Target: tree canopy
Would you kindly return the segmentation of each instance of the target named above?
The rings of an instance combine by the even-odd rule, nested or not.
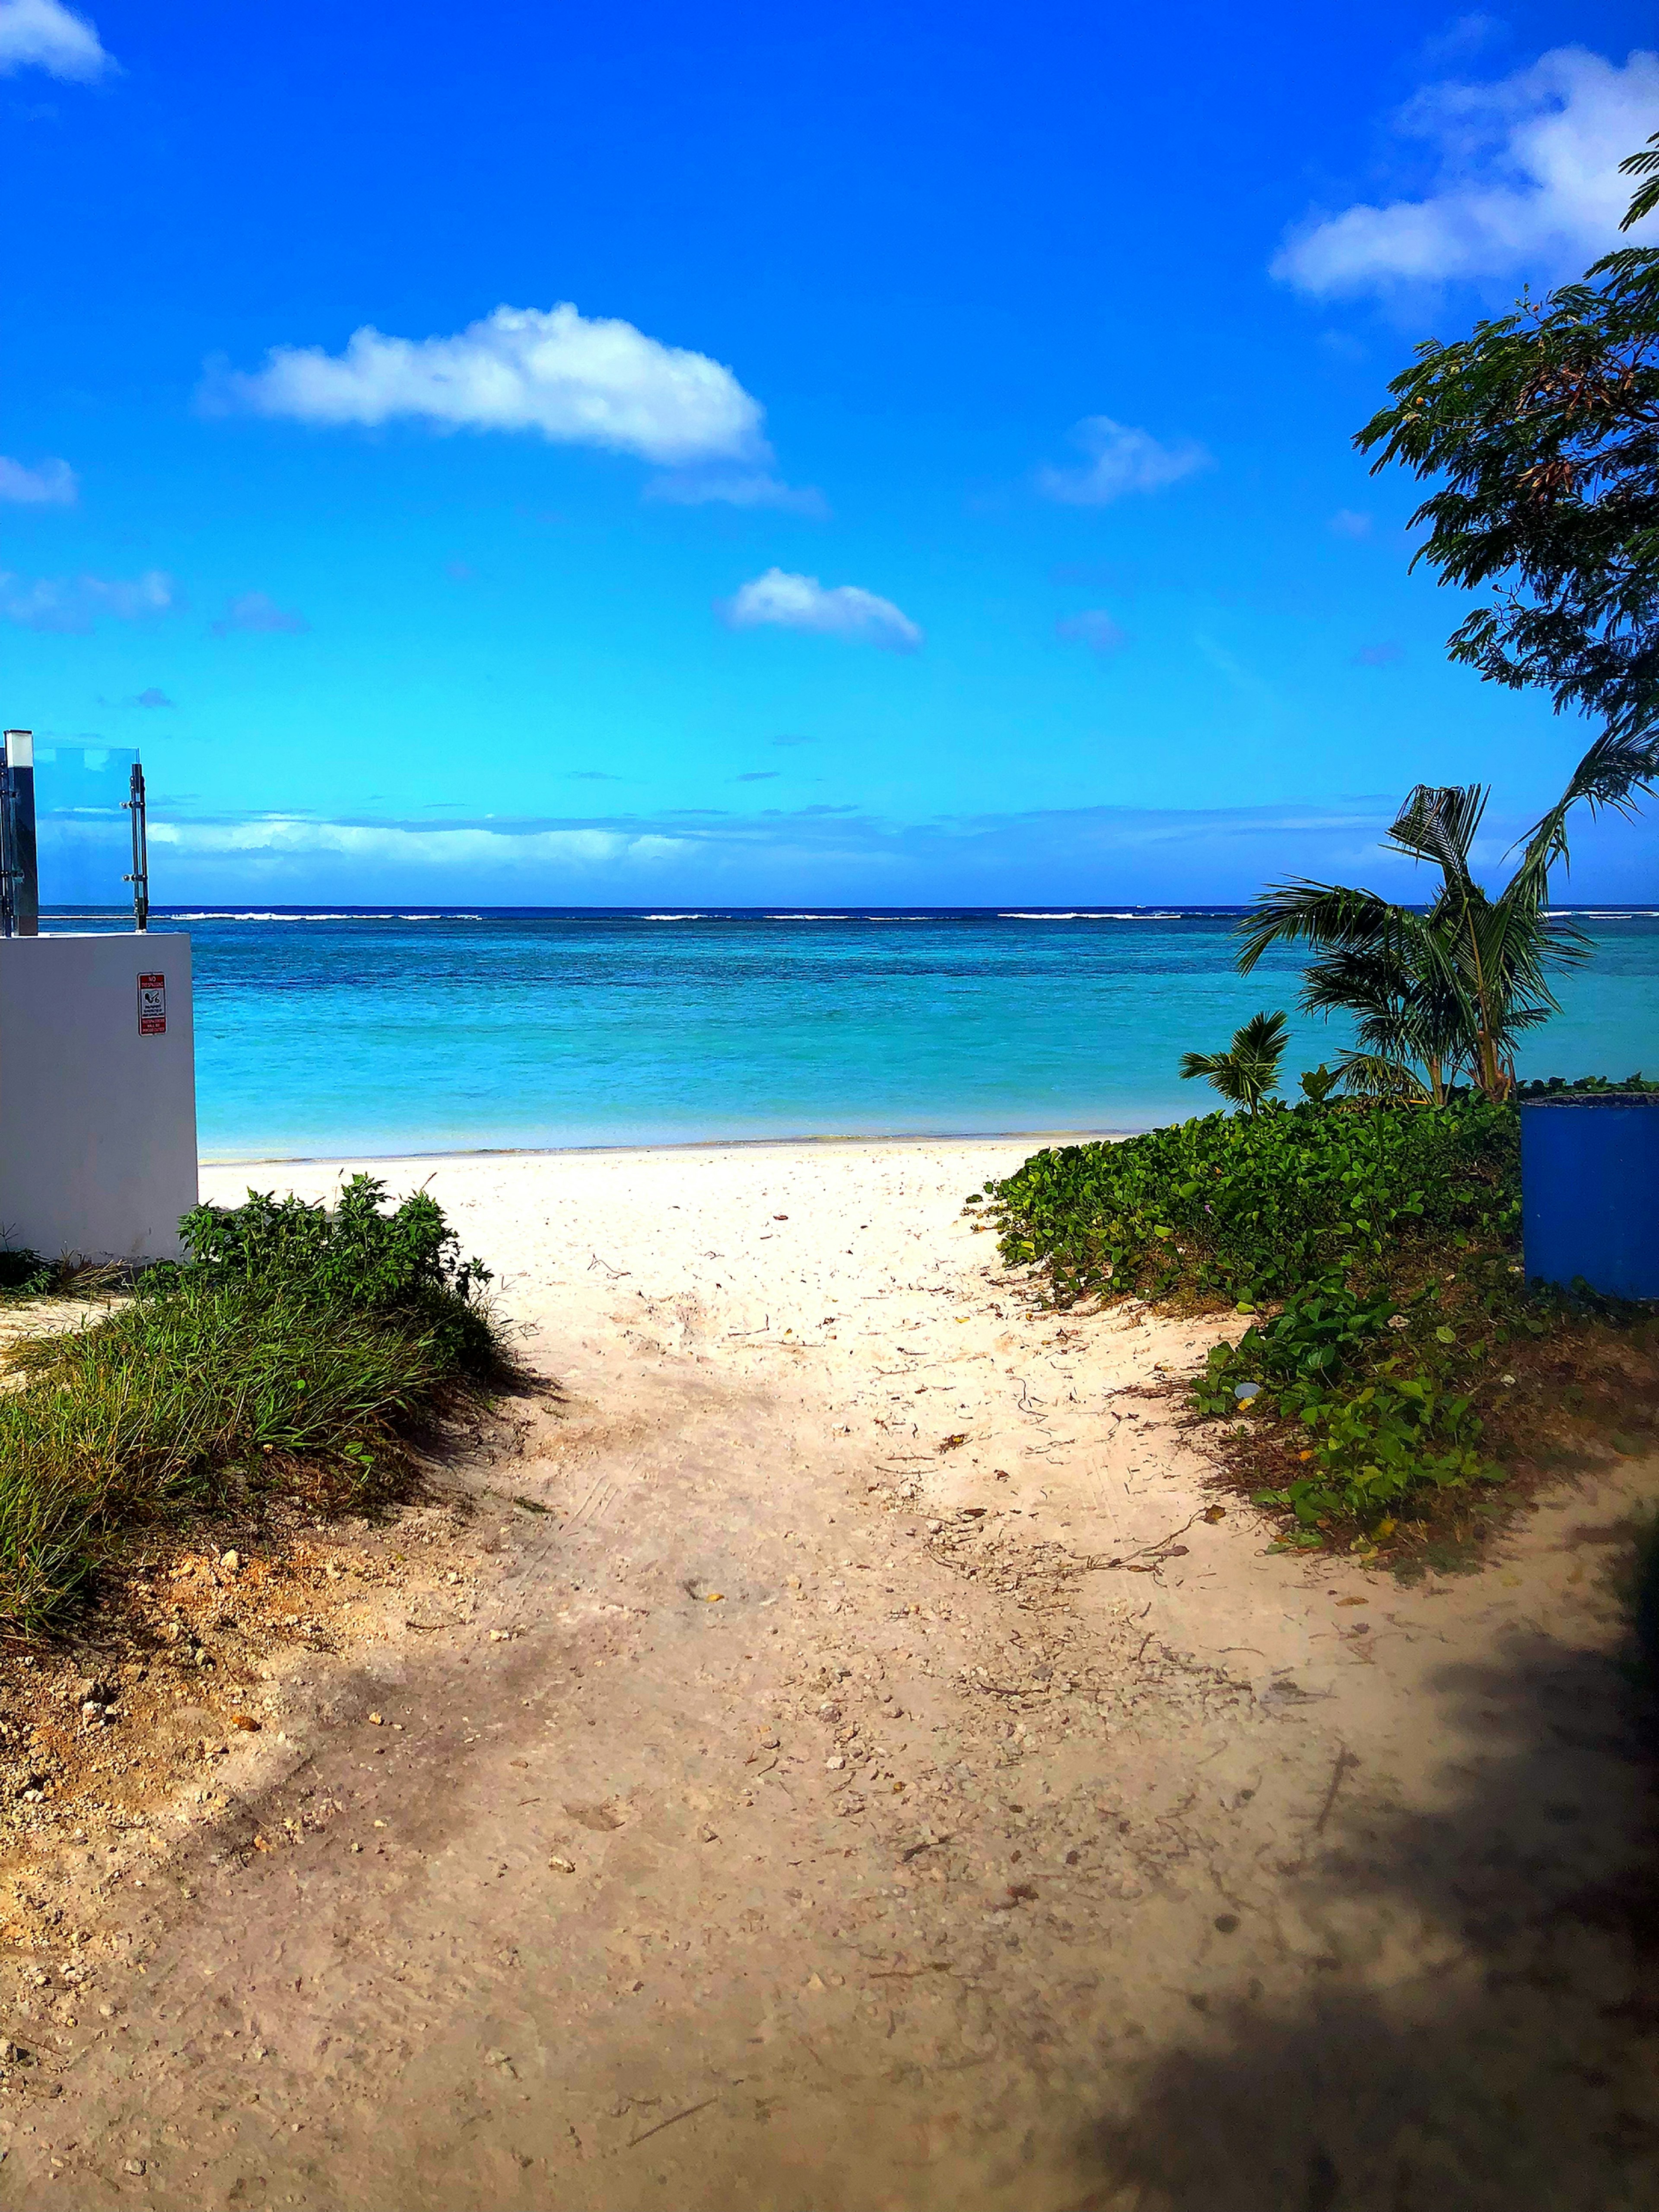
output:
[[[1659,723],[1659,249],[1626,246],[1598,259],[1580,280],[1478,325],[1466,341],[1420,344],[1414,364],[1389,386],[1394,399],[1356,434],[1358,447],[1442,483],[1411,518],[1430,533],[1413,557],[1438,570],[1442,582],[1492,593],[1467,616],[1449,641],[1450,657],[1508,686],[1548,689],[1558,711],[1570,708],[1603,719],[1610,733],[1637,736]],[[1626,230],[1659,205],[1659,132],[1620,167],[1639,182],[1620,228]]]

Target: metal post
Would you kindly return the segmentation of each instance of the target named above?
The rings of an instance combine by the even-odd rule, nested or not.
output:
[[[9,939],[15,933],[15,891],[19,872],[16,864],[16,821],[15,793],[9,758],[12,732],[4,733],[3,751],[0,751],[0,936]]]
[[[133,885],[135,929],[141,933],[148,930],[149,903],[147,848],[147,824],[145,785],[142,765],[135,761],[131,770],[131,797],[123,808],[131,815],[132,872],[123,878]]]
[[[4,732],[5,752],[11,791],[11,854],[9,864],[14,872],[11,887],[13,930],[15,934],[33,936],[39,933],[39,889],[33,734],[29,730],[14,730]]]

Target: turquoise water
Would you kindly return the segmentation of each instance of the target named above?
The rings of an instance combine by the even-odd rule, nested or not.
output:
[[[1133,1129],[1209,1109],[1214,1094],[1176,1075],[1182,1051],[1218,1049],[1252,1012],[1293,1005],[1299,959],[1275,952],[1248,979],[1234,972],[1231,912],[1063,916],[998,914],[654,916],[572,911],[242,913],[228,909],[157,917],[158,927],[188,927],[193,939],[201,1150],[205,1159],[644,1143],[808,1135]],[[1659,1072],[1659,916],[1635,915],[1591,919],[1597,957],[1563,986],[1564,1012],[1523,1056],[1523,1074]],[[1290,1082],[1346,1041],[1334,1027],[1298,1020],[1285,1066]]]

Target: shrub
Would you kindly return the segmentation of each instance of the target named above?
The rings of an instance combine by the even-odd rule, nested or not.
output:
[[[1036,1266],[1044,1296],[1055,1304],[1133,1292],[1197,1304],[1277,1307],[1212,1351],[1189,1395],[1198,1415],[1225,1423],[1220,1455],[1259,1504],[1281,1515],[1287,1542],[1386,1540],[1401,1521],[1431,1517],[1447,1497],[1503,1480],[1492,1435],[1517,1438],[1514,1366],[1529,1343],[1552,1337],[1551,1361],[1581,1358],[1593,1332],[1626,1331],[1633,1314],[1581,1288],[1570,1294],[1526,1285],[1515,1251],[1520,1211],[1518,1118],[1512,1106],[1464,1092],[1442,1104],[1273,1107],[1255,1118],[1210,1115],[1128,1140],[1040,1152],[1003,1182],[988,1184],[1006,1261]]]
[[[1510,1108],[1462,1093],[1443,1106],[1268,1106],[1255,1116],[1206,1115],[1124,1140],[1044,1150],[1005,1180],[988,1183],[1006,1263],[1040,1267],[1052,1302],[1065,1304],[1091,1292],[1255,1304],[1377,1262],[1406,1243],[1435,1239],[1468,1245],[1507,1243],[1519,1225],[1518,1126]]]
[[[459,1238],[430,1194],[416,1191],[388,1212],[381,1210],[385,1183],[359,1173],[344,1186],[333,1209],[290,1195],[281,1200],[249,1190],[245,1204],[233,1209],[203,1203],[183,1216],[179,1226],[192,1276],[298,1288],[350,1304],[390,1309],[415,1302],[435,1288],[465,1298],[492,1279],[480,1261],[458,1261]]]
[[[151,1269],[140,1285],[141,1295],[165,1294],[181,1285],[240,1285],[268,1296],[419,1317],[448,1344],[458,1362],[486,1355],[492,1340],[480,1300],[491,1274],[478,1259],[459,1260],[459,1238],[430,1194],[416,1191],[388,1212],[382,1208],[385,1183],[360,1173],[345,1185],[335,1206],[250,1191],[244,1204],[233,1209],[204,1203],[183,1216],[179,1228],[188,1256],[183,1263]]]

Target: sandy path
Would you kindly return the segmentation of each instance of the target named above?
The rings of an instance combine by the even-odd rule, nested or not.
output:
[[[272,1675],[273,1729],[237,1749],[232,1810],[202,1817],[143,1891],[109,1889],[79,1989],[40,1988],[15,2029],[42,2054],[27,2095],[0,2098],[3,2201],[106,2205],[501,2208],[1191,2208],[1191,2212],[1647,2206],[1659,2136],[1653,2069],[1651,1854],[1641,1872],[1644,1774],[1620,1709],[1609,1532],[1650,1469],[1564,1491],[1481,1577],[1405,1590],[1341,1565],[1269,1556],[1247,1512],[1218,1518],[1158,1376],[1198,1357],[1207,1333],[1162,1322],[1033,1316],[1003,1285],[960,1200],[1024,1147],[950,1143],[397,1163],[394,1188],[426,1179],[501,1282],[529,1356],[566,1394],[520,1407],[517,1443],[477,1467],[476,1603],[387,1613],[346,1661]],[[212,1172],[210,1194],[334,1181],[309,1168]]]

